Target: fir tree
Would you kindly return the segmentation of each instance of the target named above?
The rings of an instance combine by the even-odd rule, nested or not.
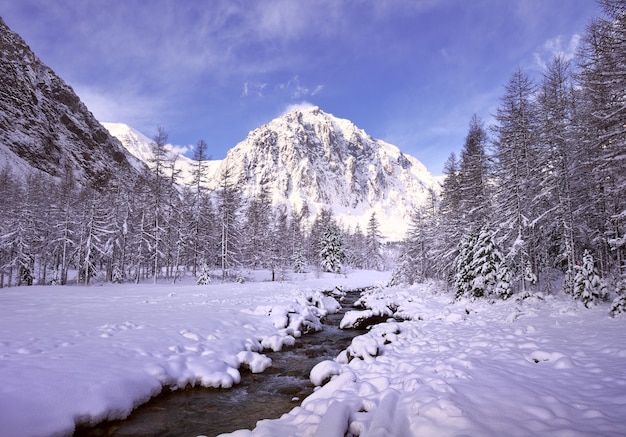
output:
[[[456,257],[454,263],[455,268],[453,284],[456,290],[456,298],[464,297],[472,297],[472,285],[475,273],[472,268],[474,253],[473,247],[474,248],[477,238],[476,234],[469,233],[462,241],[459,245],[458,255]]]
[[[608,294],[606,290],[606,286],[598,274],[595,268],[593,256],[588,250],[584,250],[582,266],[576,266],[576,274],[574,278],[573,291],[575,298],[582,301],[587,308],[590,303],[594,303],[608,299]]]
[[[207,285],[211,283],[210,269],[208,265],[205,263],[203,263],[200,268],[200,273],[197,280],[197,285]]]
[[[493,232],[484,226],[478,234],[469,234],[461,246],[457,260],[457,273],[455,277],[455,283],[457,291],[457,298],[462,296],[473,298],[495,296],[505,299],[511,295],[511,290],[509,273],[503,256],[495,244],[493,238]]]
[[[320,265],[323,271],[330,272],[339,273],[342,267],[342,263],[345,257],[341,236],[339,231],[335,224],[331,222],[326,228],[322,236],[320,244],[321,248],[320,253]]]

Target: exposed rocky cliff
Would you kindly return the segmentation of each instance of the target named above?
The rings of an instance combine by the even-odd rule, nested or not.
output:
[[[0,17],[0,160],[23,172],[33,167],[55,177],[60,176],[67,167],[71,168],[76,178],[83,183],[97,187],[103,187],[113,174],[131,177],[135,174],[138,161],[127,152],[122,146],[95,118],[70,87],[49,68],[40,61],[18,34],[11,31]]]

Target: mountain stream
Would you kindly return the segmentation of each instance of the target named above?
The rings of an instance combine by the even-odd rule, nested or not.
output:
[[[264,352],[272,359],[273,365],[262,373],[254,374],[242,369],[242,382],[230,389],[217,389],[197,387],[183,390],[170,391],[166,390],[132,412],[130,416],[123,420],[104,422],[93,427],[77,427],[74,437],[102,436],[111,437],[135,437],[140,436],[179,437],[212,436],[241,429],[253,429],[258,420],[277,418],[299,405],[304,398],[313,392],[313,386],[309,379],[309,373],[316,364],[324,360],[331,360],[349,346],[354,337],[363,334],[365,330],[339,329],[339,324],[345,312],[351,308],[360,295],[359,291],[347,292],[341,303],[343,308],[337,313],[326,316],[323,321],[324,330],[299,337],[294,347],[277,352]]]

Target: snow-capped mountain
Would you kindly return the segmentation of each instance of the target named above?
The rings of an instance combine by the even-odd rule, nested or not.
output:
[[[274,204],[283,204],[299,212],[306,204],[312,217],[322,208],[330,208],[338,220],[353,229],[358,224],[364,232],[369,218],[375,211],[383,237],[394,240],[403,238],[408,227],[410,214],[414,208],[428,201],[429,188],[438,192],[439,184],[423,164],[413,157],[402,153],[397,147],[372,137],[348,120],[338,118],[324,112],[317,107],[299,107],[249,133],[246,139],[230,150],[220,165],[220,173],[228,167],[245,195],[252,196],[258,193],[261,186],[268,187]]]
[[[0,18],[0,165],[8,165],[18,177],[35,169],[58,178],[69,168],[80,183],[103,187],[113,175],[121,175],[125,178],[132,178],[137,172],[136,168],[142,165],[123,148],[119,141],[109,134],[94,117],[70,87],[49,68],[40,61],[19,35],[11,31]]]
[[[255,197],[263,186],[271,193],[273,204],[284,206],[299,213],[306,204],[311,221],[322,208],[331,209],[340,223],[354,230],[358,224],[363,232],[372,213],[376,213],[383,236],[391,241],[404,238],[413,209],[428,202],[430,190],[439,192],[439,184],[422,163],[412,156],[404,154],[395,146],[373,138],[348,120],[338,118],[324,112],[317,107],[299,107],[251,132],[244,140],[231,149],[222,161],[209,161],[209,189],[219,190],[222,175],[228,169],[233,182],[246,198]],[[127,125],[118,123],[102,123],[136,157],[147,163],[152,156],[149,138]],[[194,161],[181,155],[176,166],[183,171],[183,182],[189,182]]]

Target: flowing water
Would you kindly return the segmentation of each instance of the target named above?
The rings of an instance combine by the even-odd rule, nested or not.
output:
[[[132,437],[140,436],[179,437],[212,436],[241,429],[252,429],[258,420],[277,418],[298,405],[307,396],[314,391],[309,379],[310,370],[321,361],[334,358],[351,343],[352,338],[365,332],[358,330],[340,330],[338,326],[345,312],[359,296],[359,292],[349,292],[341,303],[343,308],[339,313],[330,315],[324,319],[324,330],[299,337],[294,347],[283,351],[266,353],[274,364],[263,373],[255,374],[242,370],[242,383],[230,389],[194,388],[163,393],[136,409],[126,420],[106,422],[94,427],[77,429],[74,437],[97,436]]]

